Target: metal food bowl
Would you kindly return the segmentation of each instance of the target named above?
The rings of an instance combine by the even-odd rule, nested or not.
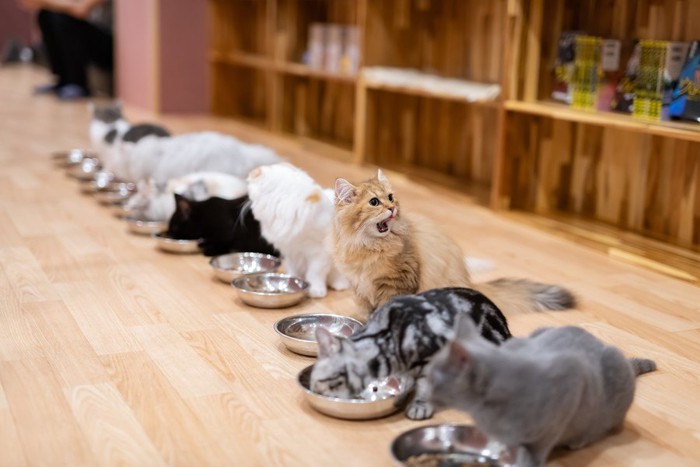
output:
[[[131,186],[131,191],[135,191],[136,189],[135,185],[128,183],[119,181],[113,173],[104,171],[100,171],[94,174],[94,180],[88,180],[81,184],[80,190],[84,193],[96,193],[102,191],[117,191],[120,186],[128,187]]]
[[[128,231],[134,233],[144,235],[151,235],[163,232],[168,228],[168,221],[154,221],[133,217],[127,215],[124,219],[126,222]]]
[[[82,181],[90,181],[95,179],[96,173],[100,171],[102,167],[100,162],[97,158],[85,157],[78,163],[67,168],[67,174],[72,177]]]
[[[56,167],[65,168],[78,164],[85,158],[96,158],[98,154],[84,149],[76,149],[78,148],[67,151],[62,151],[51,153],[51,160]]]
[[[213,268],[215,276],[222,281],[228,283],[241,276],[247,274],[266,272],[274,272],[280,267],[281,263],[280,259],[272,255],[253,252],[240,252],[227,254],[214,257],[210,260],[210,266]]]
[[[110,210],[114,216],[121,218],[128,216],[129,212],[127,208],[127,200],[120,200],[122,201],[117,201],[113,203],[107,204],[106,205]]]
[[[115,189],[109,189],[101,190],[95,193],[95,199],[101,204],[108,205],[112,205],[116,203],[126,203],[135,191],[127,184],[116,185]]]
[[[284,344],[291,351],[303,355],[316,357],[318,351],[318,347],[315,335],[316,329],[320,327],[324,328],[335,335],[348,337],[363,326],[361,322],[349,317],[339,315],[327,314],[302,314],[281,319],[274,324],[274,328]]]
[[[419,427],[405,432],[398,436],[392,443],[390,449],[395,462],[399,465],[410,467],[448,466],[478,466],[501,467],[515,467],[516,457],[515,449],[509,449],[501,443],[490,440],[472,425],[458,425],[444,424]]]
[[[264,308],[282,308],[292,306],[298,303],[306,297],[307,291],[309,285],[306,281],[289,275],[277,273],[257,273],[242,276],[232,281],[231,285],[236,289],[241,300],[245,303],[252,306]]]
[[[322,395],[310,390],[310,376],[313,365],[302,370],[299,374],[297,380],[303,391],[308,402],[313,408],[322,413],[337,418],[355,420],[362,420],[380,418],[394,413],[400,410],[407,394],[411,389],[407,380],[400,380],[398,387],[389,383],[389,380],[374,383],[375,393],[372,397],[347,399]]]
[[[199,245],[200,239],[191,240],[175,239],[167,236],[167,232],[154,233],[154,237],[156,240],[158,248],[165,252],[183,254],[200,253]]]

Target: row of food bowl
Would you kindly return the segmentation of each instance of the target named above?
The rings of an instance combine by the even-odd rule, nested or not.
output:
[[[491,443],[470,425],[431,425],[408,431],[397,437],[391,445],[391,452],[396,462],[411,466],[456,465],[514,465],[514,453]],[[129,233],[152,236],[162,251],[179,254],[200,253],[199,241],[175,239],[167,236],[167,222],[130,217],[124,206],[137,189],[133,183],[117,179],[113,174],[104,171],[95,153],[77,149],[66,152],[53,154],[52,159],[56,167],[65,168],[67,174],[80,182],[80,192],[93,195],[99,203],[108,207],[116,215],[125,220]],[[307,296],[308,283],[299,278],[278,272],[282,262],[276,256],[249,252],[237,252],[214,257],[209,263],[216,278],[231,285],[245,304],[261,308],[283,308],[296,305]],[[366,395],[353,399],[345,399],[321,395],[310,389],[310,376],[313,364],[303,369],[297,376],[297,382],[310,406],[323,414],[342,419],[365,420],[387,416],[398,411],[411,388],[408,381],[392,378],[372,383],[372,390]],[[289,316],[277,321],[273,327],[285,348],[297,354],[312,357],[317,356],[318,348],[315,333],[320,326],[336,335],[348,337],[363,326],[361,322],[346,316],[329,314],[304,314]]]

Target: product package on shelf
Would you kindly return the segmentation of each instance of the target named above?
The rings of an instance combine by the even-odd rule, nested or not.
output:
[[[326,31],[325,25],[320,23],[314,23],[309,26],[309,38],[306,63],[309,67],[316,69],[322,69],[324,65],[324,45],[326,41],[325,35]]]
[[[633,116],[652,120],[669,119],[669,108],[672,98],[673,90],[677,83],[686,57],[689,44],[685,42],[676,42],[653,40],[641,40],[641,45],[639,70],[635,84],[635,93],[633,109]]]
[[[669,113],[671,118],[700,122],[700,40],[691,42],[685,63],[679,77],[679,81],[677,86],[673,93],[669,108]]]
[[[622,54],[622,41],[614,39],[604,39],[602,42],[601,53],[600,76],[598,86],[596,109],[602,111],[610,111],[615,98],[616,88],[624,75],[624,71],[621,60]]]
[[[572,106],[581,109],[595,109],[597,102],[597,96],[600,74],[602,38],[591,36],[577,36],[575,39],[575,49],[572,102]]]
[[[338,73],[340,70],[340,66],[343,37],[343,26],[336,24],[328,24],[326,27],[326,38],[324,58],[324,69],[331,73]]]
[[[610,109],[614,111],[622,112],[631,114],[633,109],[633,104],[635,88],[635,82],[639,66],[640,54],[641,47],[639,41],[636,40],[623,49],[623,53],[627,52],[628,57],[626,61],[626,67],[619,81],[616,85],[614,96],[611,102]]]
[[[340,72],[352,74],[357,73],[359,66],[359,61],[360,57],[359,52],[359,29],[355,26],[347,26],[343,28],[342,49],[340,63]]]
[[[576,31],[566,31],[561,34],[558,44],[557,56],[554,68],[554,83],[551,96],[554,100],[570,104],[572,100],[572,85],[574,70],[575,48],[575,43],[576,37],[584,34]]]

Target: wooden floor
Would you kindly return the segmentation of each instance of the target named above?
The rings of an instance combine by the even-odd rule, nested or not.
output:
[[[349,293],[335,293],[291,309],[274,311],[249,308],[238,301],[229,287],[214,280],[205,257],[168,255],[157,251],[151,239],[127,234],[122,222],[77,190],[76,183],[49,164],[49,152],[87,144],[88,109],[84,103],[59,103],[50,97],[31,97],[30,88],[48,77],[30,68],[0,68],[0,465],[91,466],[101,465],[258,466],[390,466],[389,443],[402,431],[433,422],[468,422],[468,416],[454,411],[441,412],[428,422],[412,422],[400,414],[376,421],[356,422],[337,420],[318,414],[305,403],[295,381],[296,374],[314,360],[287,352],[278,341],[271,324],[284,316],[312,311],[356,315]],[[642,377],[623,431],[587,449],[553,455],[550,465],[657,466],[700,465],[700,288],[617,260],[602,253],[505,218],[472,204],[466,196],[389,173],[404,209],[429,215],[460,243],[469,255],[491,258],[497,267],[475,280],[504,276],[520,276],[563,284],[578,293],[582,305],[575,311],[507,315],[517,336],[544,325],[579,324],[632,355],[656,358],[660,371]],[[269,144],[327,186],[339,175],[357,181],[371,175],[373,169],[354,167],[307,150],[299,145],[232,122],[205,117],[165,117],[161,120],[175,132],[215,128],[248,140]],[[154,117],[129,109],[126,116],[136,121]]]

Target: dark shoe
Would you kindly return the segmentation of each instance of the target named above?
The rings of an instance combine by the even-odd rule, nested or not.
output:
[[[84,98],[89,97],[90,94],[87,89],[82,86],[74,84],[67,84],[59,87],[56,92],[59,99],[68,101],[71,100],[75,100]]]

